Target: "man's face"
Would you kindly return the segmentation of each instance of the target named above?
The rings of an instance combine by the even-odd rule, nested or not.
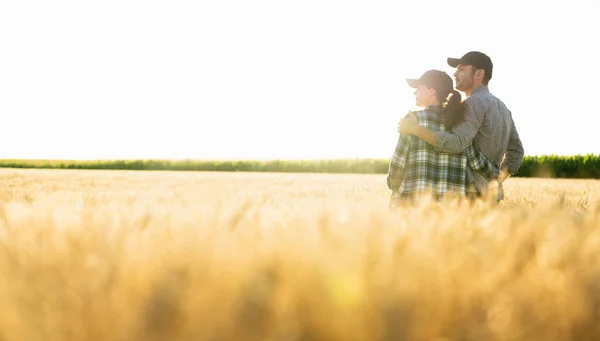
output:
[[[419,85],[415,91],[415,97],[416,105],[420,107],[427,107],[427,106],[431,105],[432,98],[434,98],[435,94],[435,90],[431,89],[424,85]]]
[[[467,91],[473,89],[475,81],[475,68],[471,65],[467,65],[459,64],[454,75],[455,78],[456,88],[461,91]]]

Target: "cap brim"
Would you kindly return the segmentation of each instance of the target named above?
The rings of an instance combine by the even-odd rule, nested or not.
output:
[[[447,58],[447,62],[449,66],[456,68],[459,64],[463,64],[462,60],[459,58]]]
[[[418,88],[418,87],[420,84],[419,79],[406,79],[407,82],[410,87],[414,88]]]

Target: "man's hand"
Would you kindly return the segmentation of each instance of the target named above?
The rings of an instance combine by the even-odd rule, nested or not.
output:
[[[409,111],[409,117],[406,118],[399,121],[397,131],[402,134],[409,135],[413,135],[432,146],[436,147],[436,141],[435,134],[430,130],[419,125],[417,119],[415,115],[412,111]]]
[[[398,123],[397,129],[398,133],[409,135],[414,135],[419,126],[418,121],[415,115],[412,111],[409,111],[409,117],[404,119],[401,119]]]

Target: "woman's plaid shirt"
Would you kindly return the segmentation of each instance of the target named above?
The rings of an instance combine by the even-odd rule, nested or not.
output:
[[[434,194],[438,199],[447,194],[465,196],[467,189],[467,166],[490,179],[497,178],[499,174],[499,167],[483,155],[476,144],[471,144],[460,154],[437,152],[434,147],[414,136],[400,134],[395,150],[390,162],[387,179],[387,187],[398,194],[398,199],[410,197],[416,194],[425,193]],[[441,106],[430,106],[423,110],[414,112],[420,126],[436,131],[448,131],[443,124],[443,118],[440,113]]]

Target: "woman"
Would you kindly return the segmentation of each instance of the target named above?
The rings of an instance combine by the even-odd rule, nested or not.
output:
[[[389,207],[396,207],[404,201],[412,202],[418,197],[431,195],[438,201],[447,196],[466,197],[469,193],[470,182],[467,176],[467,166],[478,172],[489,179],[498,177],[499,169],[493,162],[486,159],[475,144],[470,144],[462,154],[454,154],[438,152],[429,144],[413,136],[400,134],[395,150],[390,162],[387,179],[388,188],[393,191]],[[413,113],[417,118],[419,125],[432,130],[448,131],[463,118],[464,107],[459,93],[454,89],[451,77],[441,70],[429,70],[418,79],[407,79],[408,85],[415,89],[415,95],[416,105],[425,109]]]

